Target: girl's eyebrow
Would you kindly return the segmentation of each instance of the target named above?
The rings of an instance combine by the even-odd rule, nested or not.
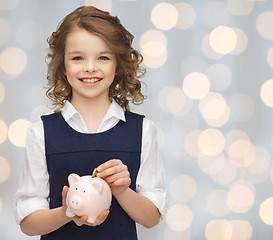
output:
[[[69,52],[68,51],[68,55],[75,54],[83,54],[83,52],[76,50],[75,51],[73,50]],[[111,51],[102,51],[97,53],[100,55],[103,54],[110,54],[114,55],[115,54]]]

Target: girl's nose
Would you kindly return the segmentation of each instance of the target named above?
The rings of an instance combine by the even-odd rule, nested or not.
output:
[[[97,67],[95,63],[93,62],[88,62],[84,68],[84,70],[83,68],[84,72],[93,73],[91,72],[96,72],[97,71]]]

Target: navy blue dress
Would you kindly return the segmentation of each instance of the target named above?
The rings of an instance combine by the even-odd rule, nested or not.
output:
[[[126,122],[120,121],[112,128],[104,132],[93,134],[86,134],[78,132],[69,126],[60,113],[55,113],[42,117],[44,127],[45,141],[45,149],[50,188],[49,201],[51,209],[62,206],[62,189],[64,185],[68,186],[68,182],[67,178],[70,173],[76,173],[81,176],[86,175],[91,175],[94,169],[103,163],[111,159],[119,159],[127,166],[130,173],[131,181],[130,189],[136,190],[136,180],[140,165],[140,161],[142,137],[142,132],[143,116],[130,112],[125,112]],[[41,236],[41,240],[83,240],[87,239],[106,240],[137,240],[137,236],[135,223],[126,213],[121,207],[115,198],[113,197],[110,209],[110,213],[105,221],[100,226],[92,227],[84,225],[79,227],[72,221],[61,227],[55,231],[46,235]]]

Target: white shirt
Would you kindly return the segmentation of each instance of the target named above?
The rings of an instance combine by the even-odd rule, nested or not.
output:
[[[45,154],[44,135],[43,123],[40,121],[31,126],[27,131],[25,153],[25,162],[18,189],[15,196],[15,205],[14,209],[16,220],[18,223],[34,211],[41,209],[49,209],[49,203],[48,199],[49,193],[49,177],[47,167]],[[136,192],[149,198],[159,210],[162,216],[165,214],[167,206],[167,195],[164,171],[161,159],[159,157],[156,136],[157,129],[154,123],[150,120],[144,118],[143,124],[142,143],[141,162],[139,171],[136,182]],[[126,121],[123,109],[113,100],[105,116],[97,131],[97,133],[109,130],[120,121]],[[75,130],[82,133],[88,133],[87,127],[79,112],[75,109],[71,103],[67,101],[62,111],[62,115],[67,123]]]

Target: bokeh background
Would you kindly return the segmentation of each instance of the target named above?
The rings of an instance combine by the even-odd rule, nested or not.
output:
[[[63,17],[81,5],[93,5],[117,15],[125,27],[135,36],[134,45],[144,56],[144,65],[147,69],[143,89],[147,98],[144,104],[136,107],[132,106],[132,110],[144,114],[157,124],[159,146],[165,168],[169,197],[169,208],[163,221],[153,229],[148,230],[138,225],[140,239],[148,240],[166,240],[197,239],[222,240],[272,239],[273,235],[273,139],[272,122],[273,111],[273,0],[171,0],[167,1],[155,0],[88,0],[84,1],[50,0],[45,1],[29,0],[0,0],[0,240],[37,239],[39,237],[28,237],[21,233],[13,215],[13,196],[17,186],[24,159],[25,130],[39,119],[40,115],[51,111],[45,93],[47,67],[45,57],[48,50],[46,40],[55,29]]]

